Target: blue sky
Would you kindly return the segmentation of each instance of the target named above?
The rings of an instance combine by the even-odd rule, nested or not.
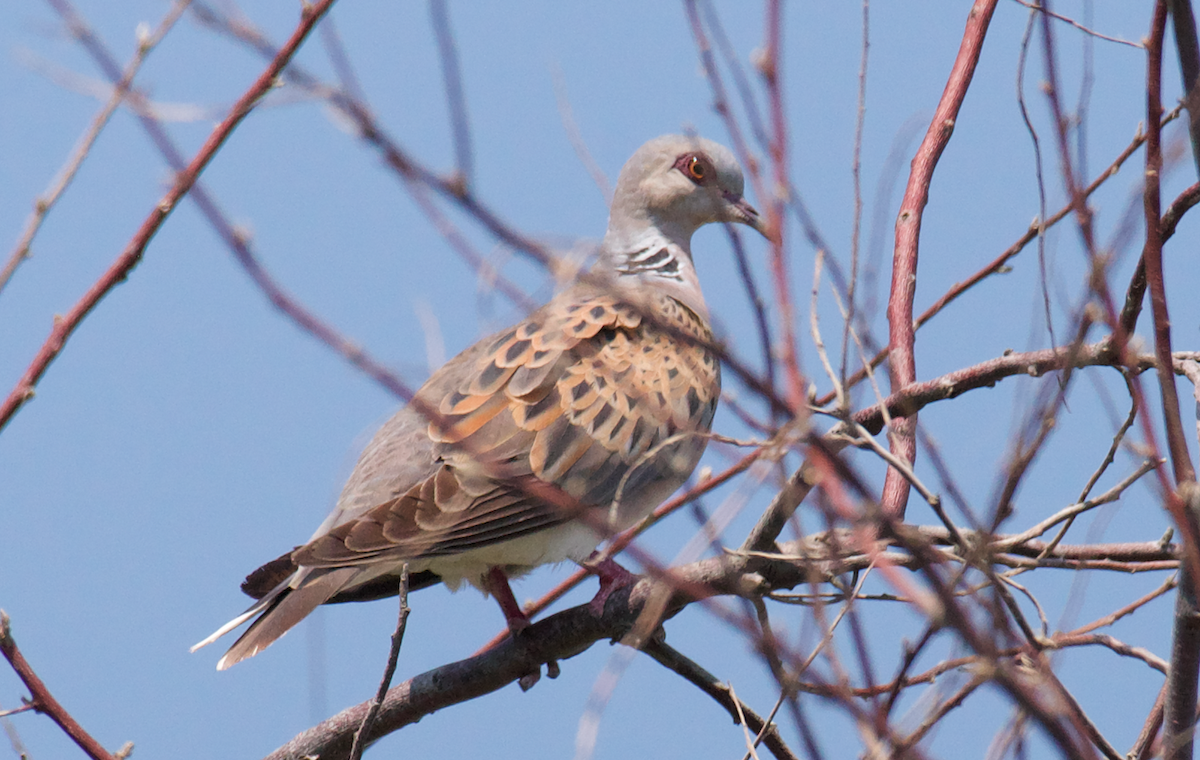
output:
[[[323,717],[371,696],[382,668],[396,611],[390,602],[326,608],[261,656],[222,674],[215,671],[216,647],[190,656],[186,648],[247,605],[237,586],[244,574],[308,537],[331,506],[362,444],[398,401],[272,310],[191,204],[184,201],[152,242],[141,265],[87,319],[39,385],[37,395],[0,434],[0,601],[27,656],[56,695],[108,748],[134,740],[138,757],[257,757]],[[606,202],[571,148],[558,102],[560,89],[596,162],[612,181],[627,155],[652,136],[689,129],[728,144],[679,3],[452,3],[480,199],[520,229],[554,242],[598,238],[605,228]],[[416,386],[429,373],[431,356],[450,355],[521,313],[482,283],[419,211],[395,177],[322,106],[283,87],[246,120],[202,177],[228,216],[247,230],[264,265],[292,294]],[[935,178],[923,228],[918,310],[1012,244],[1038,212],[1032,147],[1016,107],[1014,71],[1027,10],[1002,1],[952,140]],[[131,114],[117,113],[0,300],[0,385],[7,394],[45,338],[54,315],[66,311],[114,259],[166,189],[170,174]],[[0,38],[0,250],[15,243],[29,210],[101,105],[89,88],[100,76],[47,6],[10,2]],[[788,5],[783,74],[791,139],[790,174],[839,261],[848,262],[852,224],[851,167],[861,35],[861,5],[807,2]],[[863,147],[864,242],[876,226],[884,261],[908,161],[940,95],[964,26],[965,3],[880,1],[871,5],[871,44]],[[342,2],[332,16],[375,114],[405,148],[437,170],[453,167],[450,125],[427,7],[424,3]],[[512,688],[432,716],[386,740],[375,754],[512,757],[568,757],[586,700],[613,650],[600,643],[525,695]],[[645,658],[634,658],[604,715],[595,756],[736,757],[743,740],[716,705]],[[917,377],[924,380],[1002,353],[1047,346],[1033,248],[920,332]],[[263,67],[258,58],[186,17],[153,54],[137,80],[157,104],[200,106],[198,118],[168,124],[188,156]],[[1011,434],[1039,385],[1013,380],[922,414],[973,507],[985,510]],[[1113,425],[1096,387],[1122,402],[1112,371],[1095,371],[1074,390],[1057,435],[1019,496],[1021,527],[1072,502],[1110,443]],[[472,653],[503,624],[494,604],[470,590],[453,596],[440,588],[417,593],[396,680]],[[1097,40],[1085,162],[1093,175],[1129,142],[1143,117],[1144,52]],[[1060,656],[1061,671],[1115,745],[1128,748],[1159,685],[1143,666],[1090,650]],[[773,702],[770,680],[739,637],[691,609],[668,625],[670,642],[733,685],[762,714]],[[752,366],[761,366],[749,311],[723,231],[699,232],[692,248],[719,332]],[[980,757],[1009,710],[984,693],[928,745],[933,755]],[[1167,251],[1177,349],[1197,345],[1197,302],[1184,296],[1196,276],[1194,223],[1186,220]],[[1151,491],[1137,488],[1094,525],[1089,540],[1156,540],[1168,526]],[[1084,268],[1075,231],[1064,225],[1047,239],[1058,335],[1078,302]],[[166,3],[80,3],[79,9],[124,62],[139,23],[158,24]],[[1094,576],[1075,593],[1079,623],[1159,585],[1159,576]],[[1139,183],[1141,153],[1093,199],[1101,240],[1109,240]],[[476,247],[540,300],[552,291],[546,277],[451,211]],[[716,7],[743,65],[762,41],[762,11],[746,3],[718,2]],[[872,650],[886,673],[915,618],[901,606],[876,604]],[[24,714],[11,720],[34,757],[71,757],[76,751],[48,720]],[[1147,32],[1148,10],[1100,2],[1091,23],[1106,34],[1137,41]],[[1161,602],[1115,634],[1166,657],[1169,605]],[[842,714],[813,700],[828,757],[856,754],[860,740]],[[792,227],[788,232],[792,287],[806,315],[814,254]],[[1082,36],[1056,24],[1067,102],[1078,101]],[[682,513],[656,529],[644,545],[669,559],[690,539],[696,525]],[[295,4],[245,4],[244,12],[278,42],[291,32]],[[1039,62],[1027,74],[1028,99],[1050,150]],[[536,597],[568,571],[547,567],[516,586],[518,598]],[[1039,587],[1056,620],[1071,589],[1065,573]],[[296,60],[327,78],[333,70],[316,35]],[[727,533],[735,545],[771,494],[763,488]],[[1162,197],[1168,201],[1195,179],[1187,158],[1169,173]],[[766,244],[743,235],[760,286],[767,287]],[[24,690],[0,667],[0,708],[12,708]],[[806,370],[824,391],[805,321],[799,327]],[[1137,249],[1119,249],[1113,282],[1125,283]],[[780,610],[780,625],[801,636],[806,612]],[[1178,97],[1177,66],[1168,59],[1165,103]],[[746,431],[725,411],[715,427],[733,436]],[[877,483],[879,463],[861,454],[853,460]],[[830,340],[836,314],[826,292],[821,309]],[[909,520],[929,524],[935,518],[914,499]],[[1121,687],[1125,700],[1100,699],[1099,685]],[[1062,187],[1051,179],[1050,208],[1062,206]],[[720,469],[728,455],[712,449],[705,462]],[[1103,488],[1132,468],[1125,456]],[[1061,12],[1082,17],[1081,3],[1062,3]]]

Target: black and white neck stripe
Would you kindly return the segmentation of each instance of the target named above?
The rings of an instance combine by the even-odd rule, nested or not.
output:
[[[680,264],[676,251],[670,245],[659,243],[633,252],[625,256],[617,266],[617,271],[623,275],[651,275],[683,282]]]

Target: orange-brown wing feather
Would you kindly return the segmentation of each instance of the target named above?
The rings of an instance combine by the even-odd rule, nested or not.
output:
[[[613,522],[627,524],[652,507],[630,497],[653,485],[652,492],[673,490],[687,477],[703,449],[719,394],[719,365],[705,345],[712,337],[702,318],[666,296],[654,306],[655,320],[643,319],[642,311],[607,293],[577,285],[515,327],[487,339],[485,348],[452,361],[420,389],[415,406],[438,412],[427,427],[440,463],[433,473],[397,495],[336,526],[292,554],[297,565],[320,567],[442,556],[522,536],[562,523],[573,516],[558,501],[532,496],[536,482],[551,484],[582,505],[608,508],[620,492],[636,514],[623,514]]]

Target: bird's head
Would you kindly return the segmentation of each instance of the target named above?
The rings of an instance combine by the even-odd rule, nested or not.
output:
[[[731,151],[719,144],[698,136],[666,135],[648,142],[636,151],[621,170],[613,199],[608,233],[626,239],[651,226],[687,249],[693,232],[707,223],[722,222],[747,224],[766,236],[765,226],[757,212],[743,197],[744,184],[743,173]]]

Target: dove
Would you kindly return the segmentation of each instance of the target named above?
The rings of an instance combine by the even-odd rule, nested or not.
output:
[[[496,597],[513,633],[530,624],[507,583],[540,565],[565,561],[585,562],[603,539],[640,521],[686,481],[704,452],[720,393],[720,367],[690,244],[694,231],[710,223],[743,223],[766,235],[764,223],[744,197],[744,176],[732,152],[719,144],[697,136],[666,135],[645,143],[626,162],[616,182],[607,229],[592,269],[516,325],[479,340],[434,372],[405,407],[384,423],[362,453],[333,510],[308,542],[251,572],[241,588],[258,601],[192,649],[202,648],[248,621],[254,620],[217,664],[222,670],[263,650],[321,604],[376,599],[396,594],[402,566],[408,564],[411,590],[442,582],[454,590],[466,583]],[[631,576],[610,560],[601,567],[600,607],[620,575]]]

